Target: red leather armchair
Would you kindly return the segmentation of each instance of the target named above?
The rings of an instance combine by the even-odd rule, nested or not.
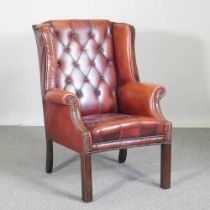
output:
[[[58,20],[41,23],[43,24],[33,26],[37,42],[40,66],[41,86],[43,102],[46,139],[47,150],[46,163],[46,172],[51,174],[53,166],[53,141],[79,153],[81,158],[82,199],[87,202],[92,201],[91,154],[116,149],[120,150],[118,161],[121,163],[125,162],[128,148],[134,147],[161,144],[161,187],[165,189],[170,187],[171,155],[171,123],[165,120],[162,114],[158,103],[165,93],[165,89],[163,86],[143,83],[139,81],[138,73],[135,59],[134,44],[135,31],[133,26],[122,23],[116,23],[105,20]]]

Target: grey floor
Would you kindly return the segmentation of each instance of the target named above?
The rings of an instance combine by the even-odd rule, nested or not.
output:
[[[58,145],[54,146],[54,172],[50,175],[45,174],[44,170],[45,158],[45,150],[44,133],[42,127],[0,127],[0,210],[7,210],[13,209],[18,210],[32,210],[53,209],[57,210],[74,209],[112,209],[117,210],[130,209],[157,210],[161,209],[174,210],[194,210],[210,209],[210,129],[174,129],[173,133],[172,174],[172,187],[168,190],[162,190],[159,186],[160,146],[154,146],[131,149],[128,150],[128,156],[125,164],[118,164],[116,160],[118,155],[117,151],[102,153],[93,155],[92,161],[93,171],[93,189],[94,201],[91,203],[84,203],[81,201],[80,176],[80,162],[79,155]]]

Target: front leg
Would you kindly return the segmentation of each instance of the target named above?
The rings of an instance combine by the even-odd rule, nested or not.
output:
[[[82,154],[80,155],[81,165],[81,174],[82,192],[82,200],[85,202],[91,202],[93,200],[92,195],[92,177],[91,160],[91,155],[89,154]]]
[[[171,144],[162,144],[161,147],[161,185],[160,183],[161,188],[166,189],[170,188],[171,171]]]

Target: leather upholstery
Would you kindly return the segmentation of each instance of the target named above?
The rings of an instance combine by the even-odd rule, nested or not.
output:
[[[45,100],[51,102],[53,104],[64,105],[68,105],[68,97],[70,97],[71,96],[76,98],[76,95],[68,91],[63,90],[63,89],[54,88],[47,91],[47,92],[45,96]]]
[[[150,136],[164,136],[165,130],[164,123],[153,118],[131,115],[120,114],[112,113],[104,114],[84,116],[83,118],[83,122],[86,128],[91,132],[92,138],[93,143],[102,143],[116,140],[117,141],[123,141],[123,139],[129,139],[145,137]]]
[[[128,114],[133,114],[146,116],[160,119],[164,120],[163,116],[162,116],[161,112],[157,112],[161,109],[157,106],[159,105],[159,101],[165,94],[165,89],[163,86],[159,85],[150,84],[144,83],[130,82],[132,83],[127,83],[124,85],[118,88],[118,92],[119,110],[120,112]]]
[[[122,85],[127,82],[130,82],[139,81],[139,77],[135,58],[135,52],[134,43],[135,35],[135,31],[134,27],[128,24],[118,23],[113,23],[113,39],[115,51],[115,62],[117,67],[117,71],[118,85]]]
[[[70,148],[78,152],[83,153],[90,149],[89,143],[92,142],[90,133],[88,129],[84,125],[82,121],[81,113],[80,112],[79,101],[76,95],[72,93],[59,89],[54,88],[47,91],[44,101],[45,124],[46,136],[47,139],[52,139],[58,143]],[[83,147],[85,143],[85,148]]]
[[[76,94],[80,101],[81,111],[83,115],[112,112],[116,112],[117,107],[116,100],[116,71],[114,61],[113,45],[111,27],[111,23],[108,21],[85,21],[74,20],[70,21],[49,21],[40,26],[40,30],[42,30],[46,41],[48,45],[51,45],[52,51],[50,54],[54,53],[50,62],[52,67],[46,75],[47,85],[46,89],[53,88],[55,87],[69,91]]]
[[[35,32],[38,49],[40,67],[41,85],[43,101],[46,137],[80,153],[89,153],[107,150],[155,144],[170,143],[171,137],[171,123],[164,118],[161,112],[159,102],[166,92],[164,86],[140,83],[135,58],[134,44],[135,32],[134,27],[130,25],[122,23],[115,23],[105,20],[60,20],[58,21],[49,21],[33,27]]]

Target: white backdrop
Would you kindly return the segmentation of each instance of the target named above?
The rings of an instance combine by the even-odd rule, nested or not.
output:
[[[37,23],[51,19],[62,19],[93,18],[108,19],[118,22],[127,22],[133,24],[136,28],[136,51],[140,74],[142,81],[165,84],[167,88],[167,95],[162,101],[162,109],[168,119],[171,120],[176,127],[210,127],[210,11],[210,0],[204,0],[108,0],[104,1],[94,0],[78,1],[64,0],[55,1],[49,0],[38,0],[34,1],[24,0],[9,0],[1,2],[0,14],[0,125],[42,125],[43,123],[39,81],[39,70],[36,45],[31,25]]]

